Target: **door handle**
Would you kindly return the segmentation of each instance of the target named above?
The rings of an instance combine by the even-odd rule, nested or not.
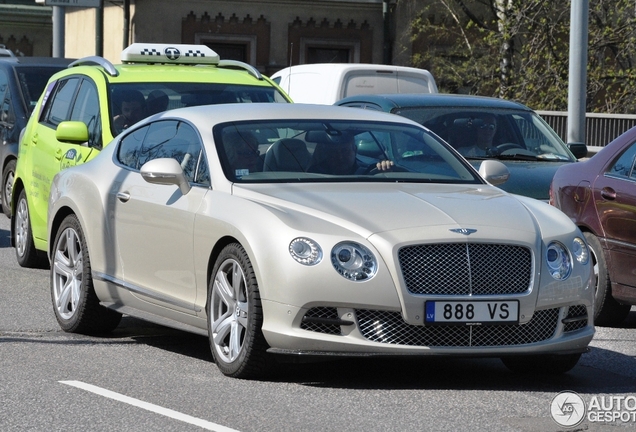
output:
[[[600,193],[603,198],[607,200],[615,200],[617,195],[614,189],[607,187],[602,189]]]
[[[118,192],[116,196],[119,201],[124,203],[128,201],[130,198],[130,193],[126,192]]]

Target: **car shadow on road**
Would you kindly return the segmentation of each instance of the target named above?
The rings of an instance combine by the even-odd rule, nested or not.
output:
[[[272,356],[274,361],[270,373],[257,379],[263,381],[292,383],[310,387],[366,390],[370,389],[385,390],[425,389],[446,390],[479,390],[557,392],[566,389],[583,393],[633,393],[636,389],[636,358],[608,349],[591,346],[588,352],[584,354],[575,368],[568,373],[560,375],[517,374],[508,370],[498,358],[478,358],[441,356],[419,357],[362,357],[358,358],[290,356]],[[100,338],[91,337],[93,343],[101,338],[104,343],[120,343],[124,340],[157,348],[181,355],[208,362],[211,374],[220,374],[213,361],[207,337],[167,327],[125,315],[117,329],[107,336]],[[628,329],[636,328],[636,310],[633,310],[620,328]]]
[[[634,392],[636,388],[636,358],[603,348],[590,347],[573,370],[566,374],[558,375],[547,375],[517,374],[508,370],[498,358],[476,358],[443,356],[417,357],[320,358],[275,356],[270,373],[257,380],[264,381],[292,383],[308,387],[365,390],[371,389],[384,390],[434,389],[439,390],[479,390],[557,392],[566,389],[583,393],[617,393]],[[209,362],[211,374],[221,374],[214,364],[206,337],[164,327],[126,316],[119,327],[109,338],[130,338],[139,343]],[[636,315],[633,311],[628,322],[629,326],[633,325],[632,318],[636,319]]]

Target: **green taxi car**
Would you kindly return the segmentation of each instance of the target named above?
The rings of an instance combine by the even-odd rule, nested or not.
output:
[[[11,199],[11,243],[15,248],[18,263],[24,267],[38,267],[46,265],[48,200],[52,179],[60,170],[89,161],[121,131],[142,119],[161,111],[189,106],[226,103],[287,103],[292,101],[275,83],[248,64],[231,60],[223,60],[207,46],[197,45],[135,43],[121,52],[121,65],[115,65],[101,57],[93,56],[79,59],[51,77],[28,122],[21,139]]]

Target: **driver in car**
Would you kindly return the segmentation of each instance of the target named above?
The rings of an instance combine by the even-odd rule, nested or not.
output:
[[[495,116],[491,114],[484,114],[474,119],[473,122],[476,132],[476,139],[474,145],[466,147],[461,147],[457,149],[464,157],[474,157],[489,156],[493,154],[492,145],[493,147],[493,139],[497,130],[497,121]]]
[[[312,161],[307,171],[316,173],[336,175],[341,175],[364,174],[374,170],[383,171],[390,171],[394,165],[393,161],[387,160],[379,161],[376,165],[371,168],[367,165],[360,164],[357,158],[357,146],[353,135],[347,134],[335,142],[326,144],[322,143],[317,145],[312,158]]]

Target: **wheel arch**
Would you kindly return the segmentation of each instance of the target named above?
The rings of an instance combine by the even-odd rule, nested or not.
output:
[[[2,163],[2,170],[3,174],[6,167],[11,161],[16,161],[17,163],[17,156],[12,153],[9,153],[5,158]]]
[[[68,216],[76,213],[69,206],[65,206],[60,208],[59,208],[52,221],[49,230],[47,245],[47,251],[49,258],[52,258],[52,249],[53,251],[55,237],[57,236],[57,232],[63,220]]]
[[[214,246],[212,250],[208,259],[206,274],[207,275],[206,280],[207,283],[206,288],[206,294],[209,289],[210,282],[213,277],[212,273],[217,259],[223,249],[228,245],[232,243],[237,243],[243,246],[239,240],[232,236],[226,235],[218,240]],[[206,309],[207,307],[207,295],[206,297]]]
[[[11,214],[15,215],[16,212],[17,198],[20,194],[24,188],[24,183],[20,177],[16,177],[15,176],[10,206],[11,208]],[[10,227],[10,245],[15,248],[15,217],[12,217]]]

